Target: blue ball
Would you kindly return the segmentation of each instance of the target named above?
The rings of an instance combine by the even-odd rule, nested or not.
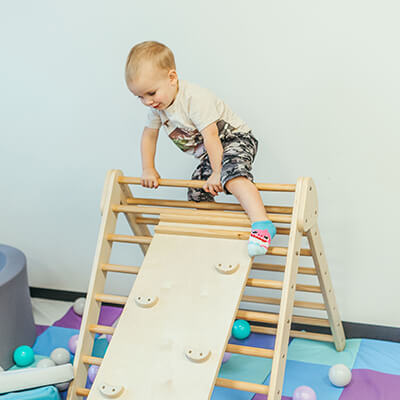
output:
[[[31,347],[30,347],[26,345],[22,345],[15,349],[13,356],[15,362],[17,366],[21,367],[25,367],[31,365],[34,361],[34,353]]]
[[[237,339],[245,339],[250,335],[251,331],[250,325],[247,321],[243,320],[236,320],[233,325],[232,332],[233,337]]]

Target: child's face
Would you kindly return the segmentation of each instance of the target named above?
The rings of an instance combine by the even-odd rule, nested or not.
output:
[[[141,73],[135,78],[130,80],[127,84],[130,91],[141,100],[144,105],[157,109],[165,109],[171,105],[175,99],[178,87],[178,78],[175,70],[168,71],[156,69],[150,65],[146,65],[141,67]]]

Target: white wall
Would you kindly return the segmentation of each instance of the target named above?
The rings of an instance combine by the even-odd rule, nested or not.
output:
[[[400,327],[398,283],[400,279],[398,250],[399,234],[399,122],[400,58],[398,48],[400,7],[397,1],[369,1],[343,0],[332,2],[316,0],[275,2],[260,0],[250,2],[212,1],[190,2],[177,0],[148,2],[120,1],[42,1],[2,2],[0,6],[0,128],[1,132],[0,153],[0,241],[20,248],[28,256],[30,286],[82,291],[87,289],[100,220],[99,205],[104,177],[108,169],[119,168],[127,175],[136,176],[141,173],[138,144],[145,113],[143,106],[127,91],[123,79],[124,62],[130,47],[141,40],[159,40],[169,45],[175,52],[180,76],[212,89],[246,120],[260,140],[260,150],[255,166],[257,181],[292,183],[301,175],[312,176],[317,184],[320,203],[320,226],[343,320]],[[158,154],[158,166],[164,178],[188,178],[196,161],[183,155],[163,136]],[[119,280],[111,284],[110,291],[128,290],[130,282]],[[140,262],[139,251],[130,249],[126,256]]]

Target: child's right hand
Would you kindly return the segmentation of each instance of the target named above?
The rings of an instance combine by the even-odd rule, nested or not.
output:
[[[141,178],[141,185],[148,188],[158,188],[159,184],[158,180],[160,177],[159,173],[155,170],[157,169],[151,168],[153,169],[147,169],[143,170]]]

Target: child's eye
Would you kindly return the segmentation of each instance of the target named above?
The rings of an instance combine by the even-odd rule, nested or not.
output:
[[[156,92],[154,92],[156,91],[152,92],[147,93],[151,96],[155,95]]]

